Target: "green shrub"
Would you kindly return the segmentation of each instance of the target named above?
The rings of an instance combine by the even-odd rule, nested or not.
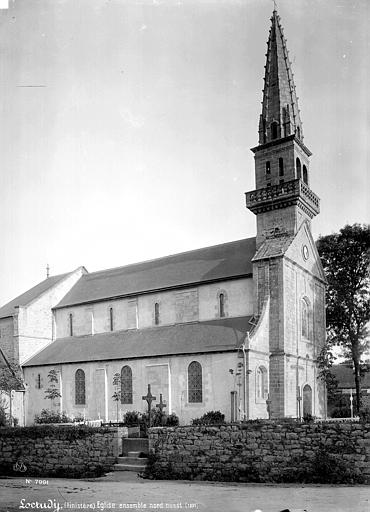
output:
[[[370,410],[369,408],[365,408],[361,410],[360,411],[359,415],[361,423],[370,423]]]
[[[127,426],[135,426],[139,425],[140,417],[140,413],[136,411],[127,411],[124,416],[124,424]]]
[[[336,393],[328,402],[328,413],[329,417],[334,418],[348,418],[351,416],[350,399],[350,395],[340,393]],[[353,401],[353,407],[355,407],[355,398]]]
[[[303,416],[303,421],[306,423],[314,423],[315,421],[315,416],[314,416],[310,414],[305,414],[307,415]]]
[[[199,418],[196,418],[192,420],[192,425],[207,425],[220,424],[225,423],[224,419],[225,417],[226,416],[219,411],[209,411]]]
[[[164,424],[168,427],[178,426],[179,424],[179,417],[174,413],[171,414],[167,416],[166,417],[166,424]]]
[[[43,409],[39,415],[35,415],[34,422],[37,424],[63,423],[71,423],[72,419],[67,416],[65,412],[53,411],[47,409]]]
[[[7,426],[9,425],[9,417],[4,406],[3,406],[1,402],[0,403],[0,427]]]

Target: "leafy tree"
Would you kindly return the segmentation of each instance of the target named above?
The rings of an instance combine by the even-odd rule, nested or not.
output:
[[[61,395],[57,387],[58,381],[58,377],[57,372],[55,369],[51,369],[48,374],[49,387],[45,390],[45,397],[43,398],[51,400],[51,405],[52,405],[55,399],[59,397],[61,397]]]
[[[0,348],[0,360],[3,364],[0,368],[0,394],[5,393],[9,398],[9,413],[8,413],[10,425],[13,425],[15,420],[12,415],[12,391],[17,390],[24,389],[21,370],[19,366],[5,356],[4,352]],[[4,416],[5,412],[1,414]]]
[[[327,400],[334,400],[338,392],[338,382],[335,376],[331,371],[331,369],[336,359],[333,353],[332,348],[332,344],[327,340],[320,353],[317,358],[318,365],[319,371],[319,377],[324,381],[326,385],[327,395]]]
[[[361,357],[369,345],[367,328],[370,320],[370,225],[355,225],[347,225],[337,233],[321,237],[317,240],[317,246],[328,281],[326,298],[327,306],[326,314],[327,320],[327,350],[331,350],[335,346],[339,346],[342,350],[344,356],[353,360],[356,394],[356,409],[359,414],[361,403],[360,383],[361,371]]]
[[[114,374],[113,379],[114,392],[112,396],[113,399],[116,403],[116,415],[117,421],[118,423],[119,417],[119,403],[121,399],[121,377],[119,373],[115,373],[117,374]]]

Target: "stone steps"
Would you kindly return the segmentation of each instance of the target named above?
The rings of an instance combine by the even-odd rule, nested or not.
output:
[[[127,456],[122,456],[117,458],[117,463],[113,466],[114,471],[127,471],[140,472],[144,470],[146,466],[147,462],[147,458],[139,457],[141,452],[134,451],[130,451]]]

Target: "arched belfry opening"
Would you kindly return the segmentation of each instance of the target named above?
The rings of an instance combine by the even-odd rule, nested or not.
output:
[[[298,179],[302,179],[301,164],[301,162],[299,158],[297,156],[296,161],[296,175]]]

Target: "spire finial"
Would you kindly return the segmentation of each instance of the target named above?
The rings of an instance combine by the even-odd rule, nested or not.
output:
[[[47,264],[46,269],[46,277],[49,278],[50,276],[50,269],[49,264]]]
[[[276,0],[272,0],[274,5],[274,11],[277,11],[277,1]]]

